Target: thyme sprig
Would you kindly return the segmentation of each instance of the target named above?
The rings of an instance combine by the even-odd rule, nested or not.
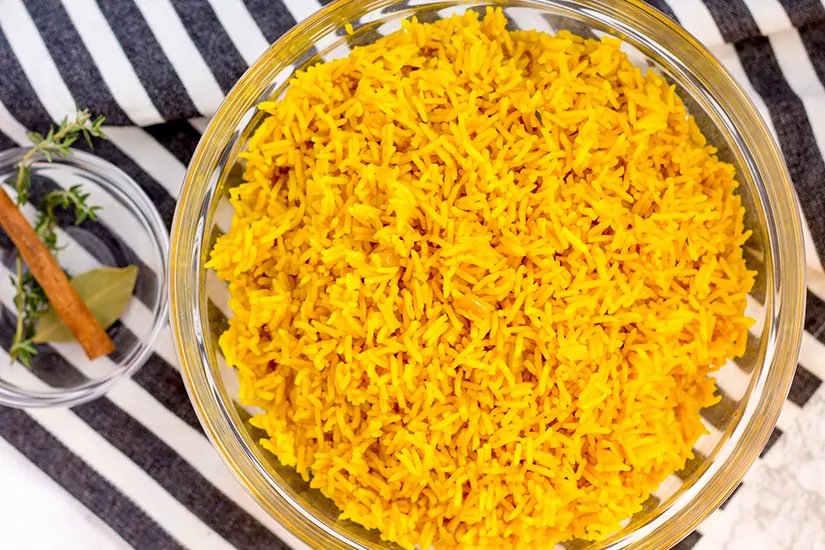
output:
[[[31,189],[31,166],[37,154],[41,155],[50,163],[55,157],[62,158],[71,155],[71,146],[82,136],[91,147],[93,137],[106,139],[102,126],[105,117],[100,116],[95,118],[86,110],[79,110],[73,119],[65,117],[57,128],[52,127],[45,136],[37,132],[26,133],[32,145],[18,165],[16,179],[5,182],[16,189],[16,203],[19,207],[29,201]],[[32,340],[34,328],[38,319],[49,308],[49,301],[44,292],[30,272],[24,272],[23,259],[18,255],[16,262],[16,276],[11,278],[16,290],[14,302],[17,309],[17,319],[16,328],[10,351],[11,358],[29,366],[37,352]],[[88,205],[89,193],[83,193],[80,186],[74,186],[66,190],[55,190],[44,196],[38,205],[38,215],[33,228],[52,254],[58,251],[56,230],[58,224],[56,209],[74,209],[75,225],[87,220],[95,220],[99,207]]]

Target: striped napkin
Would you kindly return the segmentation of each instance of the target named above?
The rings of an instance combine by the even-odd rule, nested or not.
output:
[[[0,0],[0,150],[26,144],[26,129],[42,130],[80,105],[107,117],[109,141],[96,146],[95,153],[120,167],[141,185],[170,226],[183,174],[208,119],[238,77],[270,43],[295,24],[321,7],[317,0]],[[307,548],[260,509],[232,477],[203,434],[181,381],[169,330],[165,330],[144,368],[131,379],[118,384],[107,397],[69,410],[0,410],[0,548],[55,549],[254,549]],[[825,432],[805,428],[806,414],[825,410],[825,397],[815,394],[825,376],[825,276],[820,259],[825,251],[825,57],[825,6],[818,0],[656,0],[653,4],[705,42],[751,95],[777,135],[807,219],[808,281],[806,331],[797,377],[768,449],[735,496],[677,547],[681,549],[822,548],[825,540],[825,524],[816,521],[816,502],[825,503],[823,484],[796,489],[791,476],[770,485],[758,476],[779,464],[825,464]],[[0,363],[8,360],[9,334],[0,334]],[[752,521],[754,505],[772,521]],[[806,440],[804,460],[793,452]]]

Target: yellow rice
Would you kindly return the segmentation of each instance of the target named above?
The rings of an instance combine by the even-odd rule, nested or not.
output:
[[[338,60],[297,72],[284,99],[259,105],[268,115],[249,142],[244,183],[230,192],[235,214],[230,232],[217,240],[209,264],[229,286],[234,317],[219,342],[229,364],[237,369],[243,402],[266,410],[252,421],[269,435],[261,444],[334,501],[346,517],[405,547],[481,549],[544,548],[571,538],[600,539],[621,527],[666,476],[682,468],[703,428],[698,410],[716,402],[711,371],[743,352],[750,322],[742,313],[755,274],[746,269],[741,248],[748,237],[732,165],[719,161],[674,91],[661,77],[635,69],[613,39],[586,40],[568,33],[508,32],[501,11],[489,11],[482,20],[473,12],[428,24],[407,20],[400,31]]]

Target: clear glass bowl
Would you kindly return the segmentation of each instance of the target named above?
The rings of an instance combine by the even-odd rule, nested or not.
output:
[[[78,343],[63,343],[40,346],[30,369],[18,363],[11,364],[5,351],[0,352],[0,405],[24,408],[77,405],[103,395],[116,381],[137,371],[151,352],[152,344],[167,320],[167,277],[168,233],[155,207],[136,182],[115,166],[88,153],[74,150],[72,156],[48,162],[40,156],[34,157],[30,203],[20,209],[31,222],[36,216],[35,204],[49,191],[79,185],[89,196],[89,204],[100,206],[96,222],[88,220],[78,225],[73,224],[74,216],[71,212],[59,213],[58,246],[57,258],[62,267],[73,276],[101,266],[116,267],[139,266],[135,289],[120,319],[107,330],[116,348],[112,354],[90,362]],[[6,235],[0,229],[0,336],[3,350],[7,350],[15,326],[14,289],[8,277],[15,272],[17,252]],[[16,167],[28,150],[20,148],[0,152],[0,181],[16,180]],[[7,193],[11,188],[4,183]]]
[[[352,46],[365,44],[400,28],[400,20],[416,15],[420,20],[430,20],[471,9],[502,6],[513,27],[553,32],[564,28],[583,36],[611,35],[624,41],[623,47],[637,66],[652,68],[671,81],[712,144],[718,146],[722,158],[736,165],[749,227],[754,233],[747,245],[748,264],[759,273],[747,313],[758,320],[749,337],[746,356],[723,367],[718,375],[722,402],[702,412],[711,433],[701,438],[695,447],[696,459],[666,481],[622,531],[601,542],[571,541],[566,548],[667,548],[681,539],[727,498],[769,438],[792,379],[800,340],[804,303],[802,231],[795,196],[779,150],[756,109],[722,66],[690,35],[658,12],[638,1],[596,0],[428,1],[354,0],[330,5],[283,36],[244,75],[229,94],[204,135],[188,170],[173,229],[171,260],[171,319],[190,397],[208,435],[235,474],[264,508],[302,540],[319,549],[392,548],[374,533],[337,518],[338,508],[256,445],[260,434],[245,421],[249,414],[235,403],[237,384],[233,371],[226,369],[216,342],[228,314],[226,291],[203,266],[217,234],[227,229],[232,212],[225,198],[227,188],[238,183],[242,167],[237,158],[262,117],[255,109],[257,102],[282,96],[294,71],[320,61],[346,56]],[[350,37],[344,29],[348,22],[356,29]]]

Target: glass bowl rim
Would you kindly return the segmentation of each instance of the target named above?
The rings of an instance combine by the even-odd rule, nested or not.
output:
[[[72,167],[95,176],[105,184],[97,186],[103,192],[118,199],[140,222],[141,228],[152,243],[152,252],[161,268],[156,274],[158,299],[151,310],[152,318],[151,330],[137,340],[136,345],[123,362],[118,363],[117,367],[104,377],[90,380],[76,387],[45,390],[14,391],[6,388],[0,388],[0,406],[24,408],[72,407],[95,399],[103,395],[121,378],[131,376],[142,367],[153,350],[153,344],[168,321],[168,268],[169,234],[163,221],[155,206],[137,182],[121,169],[104,159],[84,151],[71,149],[71,155],[53,158],[49,165]],[[0,167],[12,166],[20,162],[31,147],[16,147],[0,152]],[[35,162],[43,157],[41,153],[34,157]]]
[[[635,13],[633,24],[641,28],[638,17],[679,42],[656,45],[681,62],[674,50],[681,48],[711,64],[717,81],[714,94],[731,93],[744,124],[735,128],[748,146],[749,158],[755,166],[760,207],[765,211],[775,285],[768,290],[779,300],[772,322],[767,354],[742,417],[729,439],[743,445],[728,445],[685,493],[644,525],[604,548],[661,548],[675,544],[727,499],[768,440],[792,381],[801,340],[804,303],[804,254],[800,216],[795,192],[778,146],[752,101],[714,56],[683,28],[641,0],[579,0],[576,7],[608,17],[622,10]],[[337,548],[370,548],[331,527],[295,500],[276,481],[248,446],[221,397],[221,390],[211,370],[203,335],[198,285],[202,268],[200,254],[214,196],[213,171],[227,153],[224,142],[215,142],[213,136],[232,137],[248,106],[241,103],[269,84],[263,80],[268,66],[283,64],[292,51],[307,49],[315,37],[329,35],[329,27],[355,21],[366,13],[397,4],[394,0],[337,0],[295,26],[267,49],[232,88],[204,133],[186,173],[173,224],[170,273],[170,306],[172,331],[187,390],[203,428],[225,462],[259,504],[290,531],[312,545],[318,543],[310,534]],[[569,0],[492,0],[480,3],[517,7],[554,7],[573,3]],[[267,498],[278,499],[288,510],[269,502]]]

